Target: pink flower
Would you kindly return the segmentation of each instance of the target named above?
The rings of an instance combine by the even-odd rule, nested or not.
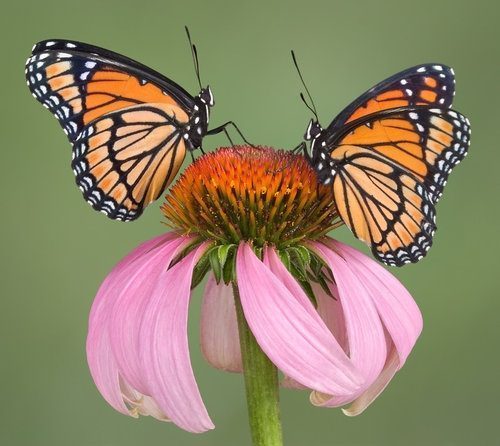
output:
[[[221,151],[204,157],[188,169],[180,182],[193,197],[191,202],[181,201],[182,191],[173,189],[163,210],[171,222],[173,215],[190,229],[195,218],[200,222],[196,231],[172,232],[143,243],[118,264],[101,285],[91,309],[87,347],[89,367],[98,389],[109,404],[127,416],[150,415],[160,420],[169,420],[189,432],[203,432],[214,427],[202,400],[191,366],[187,335],[188,313],[191,288],[211,268],[203,297],[201,327],[201,349],[208,362],[219,369],[240,373],[242,365],[233,291],[225,282],[236,284],[245,318],[261,349],[283,374],[282,384],[287,387],[311,389],[311,403],[325,407],[349,406],[343,411],[348,415],[358,415],[377,397],[405,362],[422,329],[422,319],[416,304],[403,286],[379,264],[352,248],[322,234],[323,227],[317,225],[325,211],[318,202],[328,207],[330,200],[322,200],[321,191],[311,192],[311,200],[301,197],[275,177],[290,175],[266,164],[267,157],[276,163],[275,155],[267,149],[248,149],[240,152]],[[302,212],[314,222],[300,229],[307,236],[295,241],[297,231],[270,242],[279,229],[272,225],[268,234],[259,232],[259,206],[248,221],[254,221],[253,238],[237,232],[249,226],[219,207],[216,215],[209,211],[210,197],[197,191],[193,184],[206,167],[194,166],[208,158],[205,164],[222,168],[221,153],[241,164],[249,157],[248,173],[242,168],[238,174],[243,185],[247,174],[252,178],[252,189],[259,196],[267,196],[278,209],[286,199],[287,206],[303,206],[292,212],[295,227],[299,225]],[[219,172],[213,185],[213,171],[201,182],[206,193],[215,187],[220,193],[213,195],[223,204],[220,191],[226,190],[235,195],[234,177]],[[258,178],[256,154],[264,158],[261,177],[270,177],[264,188],[255,183]],[[263,225],[274,223],[273,210],[268,209]],[[222,240],[215,232],[221,228],[234,239]],[[231,205],[245,213],[249,210],[235,199]],[[273,188],[285,189],[281,197]],[[224,178],[234,186],[223,187]],[[249,201],[248,191],[240,191]],[[212,237],[201,237],[207,231]],[[264,241],[259,247],[259,234]],[[207,226],[212,218],[214,227]]]

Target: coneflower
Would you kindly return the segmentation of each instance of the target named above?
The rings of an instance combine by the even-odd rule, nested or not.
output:
[[[87,344],[88,363],[96,385],[109,404],[122,413],[133,416],[140,414],[171,421],[187,431],[202,432],[214,428],[203,402],[191,367],[187,335],[188,309],[192,289],[208,275],[202,304],[201,333],[202,352],[209,363],[220,369],[244,373],[253,440],[256,445],[282,445],[278,402],[279,382],[288,387],[310,389],[312,404],[327,407],[349,406],[343,410],[348,415],[358,415],[374,400],[404,363],[421,332],[422,320],[418,307],[399,281],[372,259],[326,235],[340,224],[330,187],[319,185],[314,172],[302,156],[263,147],[237,146],[202,156],[191,165],[171,189],[162,208],[171,231],[140,245],[114,268],[99,289],[91,311]]]

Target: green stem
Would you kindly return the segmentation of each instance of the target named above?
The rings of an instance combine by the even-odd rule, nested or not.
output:
[[[277,369],[261,349],[252,333],[244,316],[237,285],[233,283],[233,291],[235,300],[244,373],[249,419],[253,446],[283,446],[279,404],[279,385]]]

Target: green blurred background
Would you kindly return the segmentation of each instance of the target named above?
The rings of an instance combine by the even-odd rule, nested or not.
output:
[[[242,377],[211,370],[202,360],[198,347],[199,289],[192,300],[191,329],[192,357],[200,388],[217,429],[198,436],[148,418],[134,420],[114,412],[96,391],[87,368],[84,348],[88,312],[97,287],[114,264],[137,244],[163,231],[158,203],[152,205],[138,222],[127,224],[113,222],[95,212],[82,200],[69,167],[71,148],[55,120],[30,95],[24,81],[24,63],[34,42],[53,37],[83,40],[129,55],[168,75],[195,94],[197,87],[183,27],[187,23],[199,48],[202,80],[212,86],[217,104],[212,116],[213,125],[234,118],[252,142],[288,148],[300,141],[310,116],[298,98],[300,86],[288,53],[295,48],[324,125],[350,101],[378,81],[406,67],[431,60],[453,66],[457,74],[456,108],[471,118],[473,133],[469,158],[457,168],[438,207],[438,230],[430,255],[419,264],[392,270],[412,292],[424,315],[425,329],[406,366],[372,407],[360,417],[350,420],[339,411],[311,407],[305,392],[282,391],[282,414],[286,445],[500,445],[498,430],[500,389],[498,269],[499,189],[498,32],[499,2],[483,1],[284,2],[77,1],[4,2],[0,19],[1,77],[0,161],[1,235],[0,383],[0,444],[15,446],[213,445],[250,444]],[[361,245],[344,228],[335,235],[361,249]],[[211,149],[226,140],[211,136],[204,145]]]

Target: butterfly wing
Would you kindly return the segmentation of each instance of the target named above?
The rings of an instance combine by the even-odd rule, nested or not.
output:
[[[51,40],[36,44],[26,65],[26,76],[28,85],[34,97],[53,113],[73,145],[73,168],[77,178],[77,182],[85,197],[95,209],[102,211],[112,218],[129,220],[139,217],[145,205],[157,198],[177,173],[185,154],[185,147],[178,130],[188,123],[194,104],[192,96],[171,80],[139,63],[119,54],[97,47],[78,42]],[[160,172],[167,174],[165,178],[159,179]],[[133,166],[124,160],[135,162]],[[163,190],[157,190],[163,184]]]
[[[328,134],[333,135],[347,124],[369,115],[387,110],[399,108],[409,108],[420,106],[447,108],[451,107],[455,88],[455,82],[453,69],[442,64],[425,64],[413,67],[400,72],[386,79],[364,93],[360,96],[341,112],[328,127]]]
[[[184,139],[179,131],[180,123],[176,120],[186,114],[177,106],[166,104],[142,104],[132,106],[109,113],[95,120],[84,128],[73,145],[73,154],[72,167],[75,174],[77,183],[85,198],[93,208],[104,213],[111,218],[126,221],[135,219],[140,215],[146,205],[156,200],[176,175],[182,164],[186,151]]]
[[[470,128],[467,118],[452,110],[422,107],[410,109],[389,110],[357,120],[334,138],[327,147],[334,171],[333,185],[335,198],[341,217],[357,237],[370,245],[375,256],[384,263],[399,266],[403,264],[420,260],[431,246],[435,227],[435,204],[441,195],[448,176],[452,169],[466,155],[470,136]]]

